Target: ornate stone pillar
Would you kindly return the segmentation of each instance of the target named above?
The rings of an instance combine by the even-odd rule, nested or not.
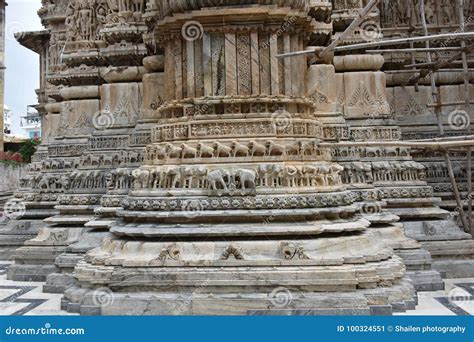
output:
[[[308,69],[305,57],[279,61],[277,54],[306,48],[310,42],[327,41],[332,30],[325,29],[327,23],[316,20],[319,14],[327,20],[328,3],[323,3],[321,8],[304,0],[266,1],[229,1],[216,7],[213,0],[179,1],[149,1],[145,18],[150,30],[144,42],[154,42],[163,52],[164,75],[159,56],[145,62],[150,75],[145,77],[147,85],[164,83],[164,93],[155,107],[147,109],[150,120],[155,122],[143,165],[133,172],[134,186],[117,214],[123,219],[111,227],[112,237],[87,255],[74,269],[80,285],[66,290],[66,301],[81,312],[111,315],[120,313],[180,315],[224,314],[228,315],[326,313],[370,313],[377,308],[391,312],[394,303],[410,303],[413,293],[412,286],[404,281],[404,263],[368,231],[369,222],[359,215],[354,193],[343,185],[341,177],[342,167],[332,161],[330,151],[318,146],[324,137],[322,121],[327,121],[334,126],[342,124],[340,114],[332,115],[334,97],[331,86],[312,89],[312,94],[328,91],[326,102],[308,95],[306,78],[315,71]],[[100,306],[95,297],[104,285],[113,291],[113,304]],[[292,299],[282,304],[272,299],[283,289]]]
[[[424,215],[445,215],[444,211],[435,206],[431,188],[427,186],[424,180],[424,167],[412,160],[409,148],[373,146],[374,147],[347,147],[339,148],[335,151],[337,160],[344,164],[343,180],[357,192],[361,201],[361,212],[377,227],[376,231],[405,261],[409,275],[412,279],[417,290],[437,290],[445,288],[439,273],[431,269],[432,260],[430,254],[425,250],[420,249],[419,243],[406,237],[401,224],[397,223],[402,217],[405,226],[412,223],[405,221],[422,221]],[[391,109],[387,100],[385,74],[380,70],[384,63],[383,57],[379,55],[349,55],[335,57],[334,62],[337,73],[338,99],[350,130],[351,140],[357,142],[397,141],[401,139],[401,133],[391,116]]]

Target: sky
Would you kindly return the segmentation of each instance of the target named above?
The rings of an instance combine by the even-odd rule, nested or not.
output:
[[[35,91],[39,86],[39,56],[35,53],[21,46],[14,38],[14,33],[25,31],[35,31],[43,29],[39,18],[36,13],[41,6],[41,0],[7,0],[8,5],[6,11],[6,46],[5,61],[6,67],[5,94],[5,103],[14,113],[14,117],[12,126],[14,134],[24,134],[20,127],[20,117],[26,114],[27,105],[32,105],[37,103]]]

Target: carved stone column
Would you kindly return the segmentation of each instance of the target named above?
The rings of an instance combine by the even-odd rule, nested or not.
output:
[[[361,212],[377,227],[377,231],[386,242],[395,249],[400,256],[404,258],[407,268],[417,290],[438,290],[445,287],[438,272],[431,270],[431,255],[425,250],[421,250],[419,243],[406,237],[402,228],[412,223],[404,221],[422,221],[425,215],[445,216],[446,212],[435,206],[432,196],[432,189],[424,182],[424,166],[413,161],[408,148],[375,147],[345,147],[336,150],[336,157],[345,167],[343,175],[344,182],[355,188],[361,201]],[[379,55],[349,55],[335,57],[334,62],[337,72],[337,85],[339,101],[350,129],[351,141],[395,141],[401,138],[400,130],[391,117],[391,109],[387,100],[385,74],[380,70],[384,63],[383,57]],[[400,216],[403,220],[404,225],[399,224]]]
[[[317,145],[324,137],[322,121],[327,121],[336,126],[342,123],[340,114],[332,115],[335,106],[308,95],[306,77],[310,74],[304,57],[279,61],[277,54],[304,49],[320,35],[332,33],[307,13],[323,13],[329,9],[325,2],[320,10],[306,1],[229,1],[215,8],[211,0],[189,2],[180,0],[170,2],[150,1],[145,17],[152,33],[145,36],[164,49],[164,75],[158,66],[148,65],[147,85],[165,83],[162,103],[148,109],[151,120],[156,120],[143,165],[133,172],[134,186],[117,215],[123,219],[111,228],[113,236],[87,255],[74,269],[80,285],[66,290],[65,305],[83,313],[118,314],[125,311],[131,314],[199,315],[206,314],[247,315],[252,314],[353,313],[370,313],[381,309],[389,312],[412,305],[413,287],[405,281],[403,261],[368,231],[369,222],[360,216],[353,192],[343,185],[341,177],[342,167],[333,161],[330,151]],[[100,306],[95,297],[104,286],[113,291],[113,304]],[[280,303],[273,298],[282,289],[292,297],[287,303]],[[145,62],[159,64],[159,57]],[[321,86],[320,92],[335,90]],[[334,100],[333,94],[328,93],[326,98]]]

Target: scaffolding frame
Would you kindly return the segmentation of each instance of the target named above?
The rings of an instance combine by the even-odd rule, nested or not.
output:
[[[411,32],[415,31],[416,21],[416,0],[410,0],[410,32],[407,38],[380,40],[363,43],[339,46],[344,38],[352,34],[368,17],[376,7],[380,4],[381,0],[371,0],[359,13],[346,30],[327,47],[313,47],[304,51],[298,51],[278,55],[277,58],[290,58],[305,55],[311,55],[321,60],[329,53],[363,50],[370,54],[395,53],[410,53],[411,64],[405,65],[405,70],[391,71],[387,73],[398,73],[415,74],[403,86],[413,83],[416,90],[418,90],[418,81],[429,76],[433,100],[433,104],[428,104],[428,108],[434,108],[438,129],[439,138],[428,141],[366,142],[354,142],[322,143],[321,146],[331,147],[342,146],[404,146],[422,149],[434,149],[442,152],[444,157],[462,225],[465,231],[474,235],[474,229],[472,221],[472,148],[474,144],[474,138],[471,134],[470,109],[471,105],[469,76],[474,70],[469,68],[468,52],[474,49],[474,44],[467,45],[466,39],[474,38],[474,32],[466,32],[464,11],[465,5],[464,0],[457,0],[458,10],[458,23],[459,27],[456,32],[430,35],[426,18],[425,5],[424,0],[418,1],[420,21],[422,26],[423,36],[412,36]],[[441,99],[436,81],[436,74],[442,72],[462,72],[464,88],[462,101],[455,103],[443,103]],[[455,138],[446,137],[442,117],[442,107],[463,105],[468,116],[469,120],[464,136]],[[467,193],[466,197],[468,212],[466,213],[453,169],[451,158],[449,152],[460,148],[466,152],[467,184]],[[448,60],[433,62],[432,53],[438,53],[445,51],[458,52]],[[455,46],[431,47],[431,42],[440,40],[459,41],[459,47]],[[416,53],[426,53],[426,63],[416,63]],[[408,45],[408,48],[400,49],[380,49],[387,46]],[[452,64],[461,65],[461,69],[445,69]],[[425,43],[423,48],[415,47],[415,43]]]

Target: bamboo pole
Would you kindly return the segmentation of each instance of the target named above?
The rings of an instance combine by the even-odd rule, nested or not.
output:
[[[464,105],[467,103],[464,101],[461,101],[457,102],[446,102],[441,104],[441,106],[459,106]],[[439,104],[427,104],[426,106],[429,108],[431,108],[439,106]],[[470,101],[470,104],[474,104],[474,101]]]
[[[467,151],[467,197],[466,195],[468,210],[468,217],[469,233],[474,234],[474,231],[472,221],[472,148],[468,146]],[[464,72],[464,92],[465,110],[470,119],[470,88],[468,66],[468,61],[466,51],[466,43],[464,39],[461,40],[462,56],[462,63]],[[464,0],[458,0],[459,10],[460,32],[465,32],[464,2]],[[466,133],[468,136],[471,132],[471,124],[469,121],[466,129]]]
[[[461,220],[463,226],[465,230],[469,230],[469,225],[467,221],[458,186],[455,177],[449,152],[446,149],[444,152],[444,156],[446,163],[451,184],[453,188],[453,193],[458,207]],[[441,114],[441,100],[437,89],[435,76],[432,72],[430,76],[432,95],[435,103],[440,104],[440,106],[435,107],[435,113],[438,125],[439,132],[441,137],[444,137],[445,135]],[[421,21],[425,37],[429,35],[426,19],[425,8],[424,0],[419,1]],[[432,63],[431,53],[427,51],[427,62]],[[430,49],[430,40],[425,40],[425,47]],[[460,37],[464,34],[460,33]]]
[[[357,18],[351,23],[343,33],[328,46],[323,49],[318,55],[318,58],[323,58],[326,54],[331,52],[335,50],[344,39],[355,31],[366,18],[369,13],[379,4],[380,0],[371,0],[358,14]]]
[[[428,52],[427,55],[429,54],[430,58],[427,64],[433,64],[427,68],[422,69],[419,76],[414,76],[406,82],[402,84],[402,88],[408,85],[413,82],[418,82],[420,78],[430,76],[435,72],[440,70],[440,69],[450,65],[453,61],[455,61],[461,57],[461,53],[459,53],[454,56],[453,56],[447,60],[441,61],[437,63],[432,63],[431,55]],[[467,50],[471,50],[474,46],[470,44],[470,46],[465,48],[463,51]],[[464,69],[460,69],[459,71],[464,73]],[[428,41],[425,43],[429,46],[430,45]],[[457,70],[455,69],[450,69],[453,70]]]
[[[441,47],[437,48],[416,48],[394,49],[385,49],[371,50],[367,50],[366,53],[370,54],[391,53],[398,53],[429,52],[436,52],[455,51],[459,51],[462,49],[459,47]]]
[[[431,74],[431,72],[430,71],[427,75],[426,73],[426,69],[420,69],[422,70],[416,69],[418,70],[389,70],[383,71],[387,74],[399,74],[416,73],[420,73],[425,72],[424,77],[425,77]],[[439,70],[436,70],[436,72],[451,72],[449,73],[456,72],[463,72],[463,69],[443,69]],[[474,72],[474,69],[470,69],[467,71],[471,72]]]
[[[414,63],[412,64],[403,66],[406,68],[421,67],[434,67],[438,64],[436,63],[430,63],[432,64],[426,63],[417,63],[419,64]],[[447,64],[463,64],[463,63],[462,59],[461,61],[451,61]],[[467,60],[467,64],[472,63],[474,63],[474,60]],[[460,53],[463,54],[465,54],[465,52]]]
[[[418,37],[407,38],[403,38],[388,40],[382,40],[373,42],[363,43],[341,46],[335,47],[331,50],[335,52],[343,52],[355,50],[360,50],[374,48],[376,47],[389,46],[414,43],[418,42],[428,42],[434,40],[457,40],[465,38],[474,38],[474,32],[469,32],[461,33],[453,32],[453,33],[433,35],[426,35]],[[295,57],[303,55],[312,55],[321,50],[321,49],[313,48],[313,49],[282,54],[276,55],[276,58],[284,58]],[[330,52],[329,48],[332,46],[328,46],[321,51]]]
[[[415,29],[416,21],[414,17],[415,11],[415,6],[412,2],[412,6],[410,6],[410,19],[409,17],[410,26],[409,37],[411,37]],[[412,66],[416,64],[416,59],[414,51],[410,54]],[[417,81],[415,84],[415,91],[419,93],[419,85]],[[414,43],[410,41],[410,45],[409,45],[411,49],[414,49]],[[411,69],[416,70],[416,66],[415,66]]]

